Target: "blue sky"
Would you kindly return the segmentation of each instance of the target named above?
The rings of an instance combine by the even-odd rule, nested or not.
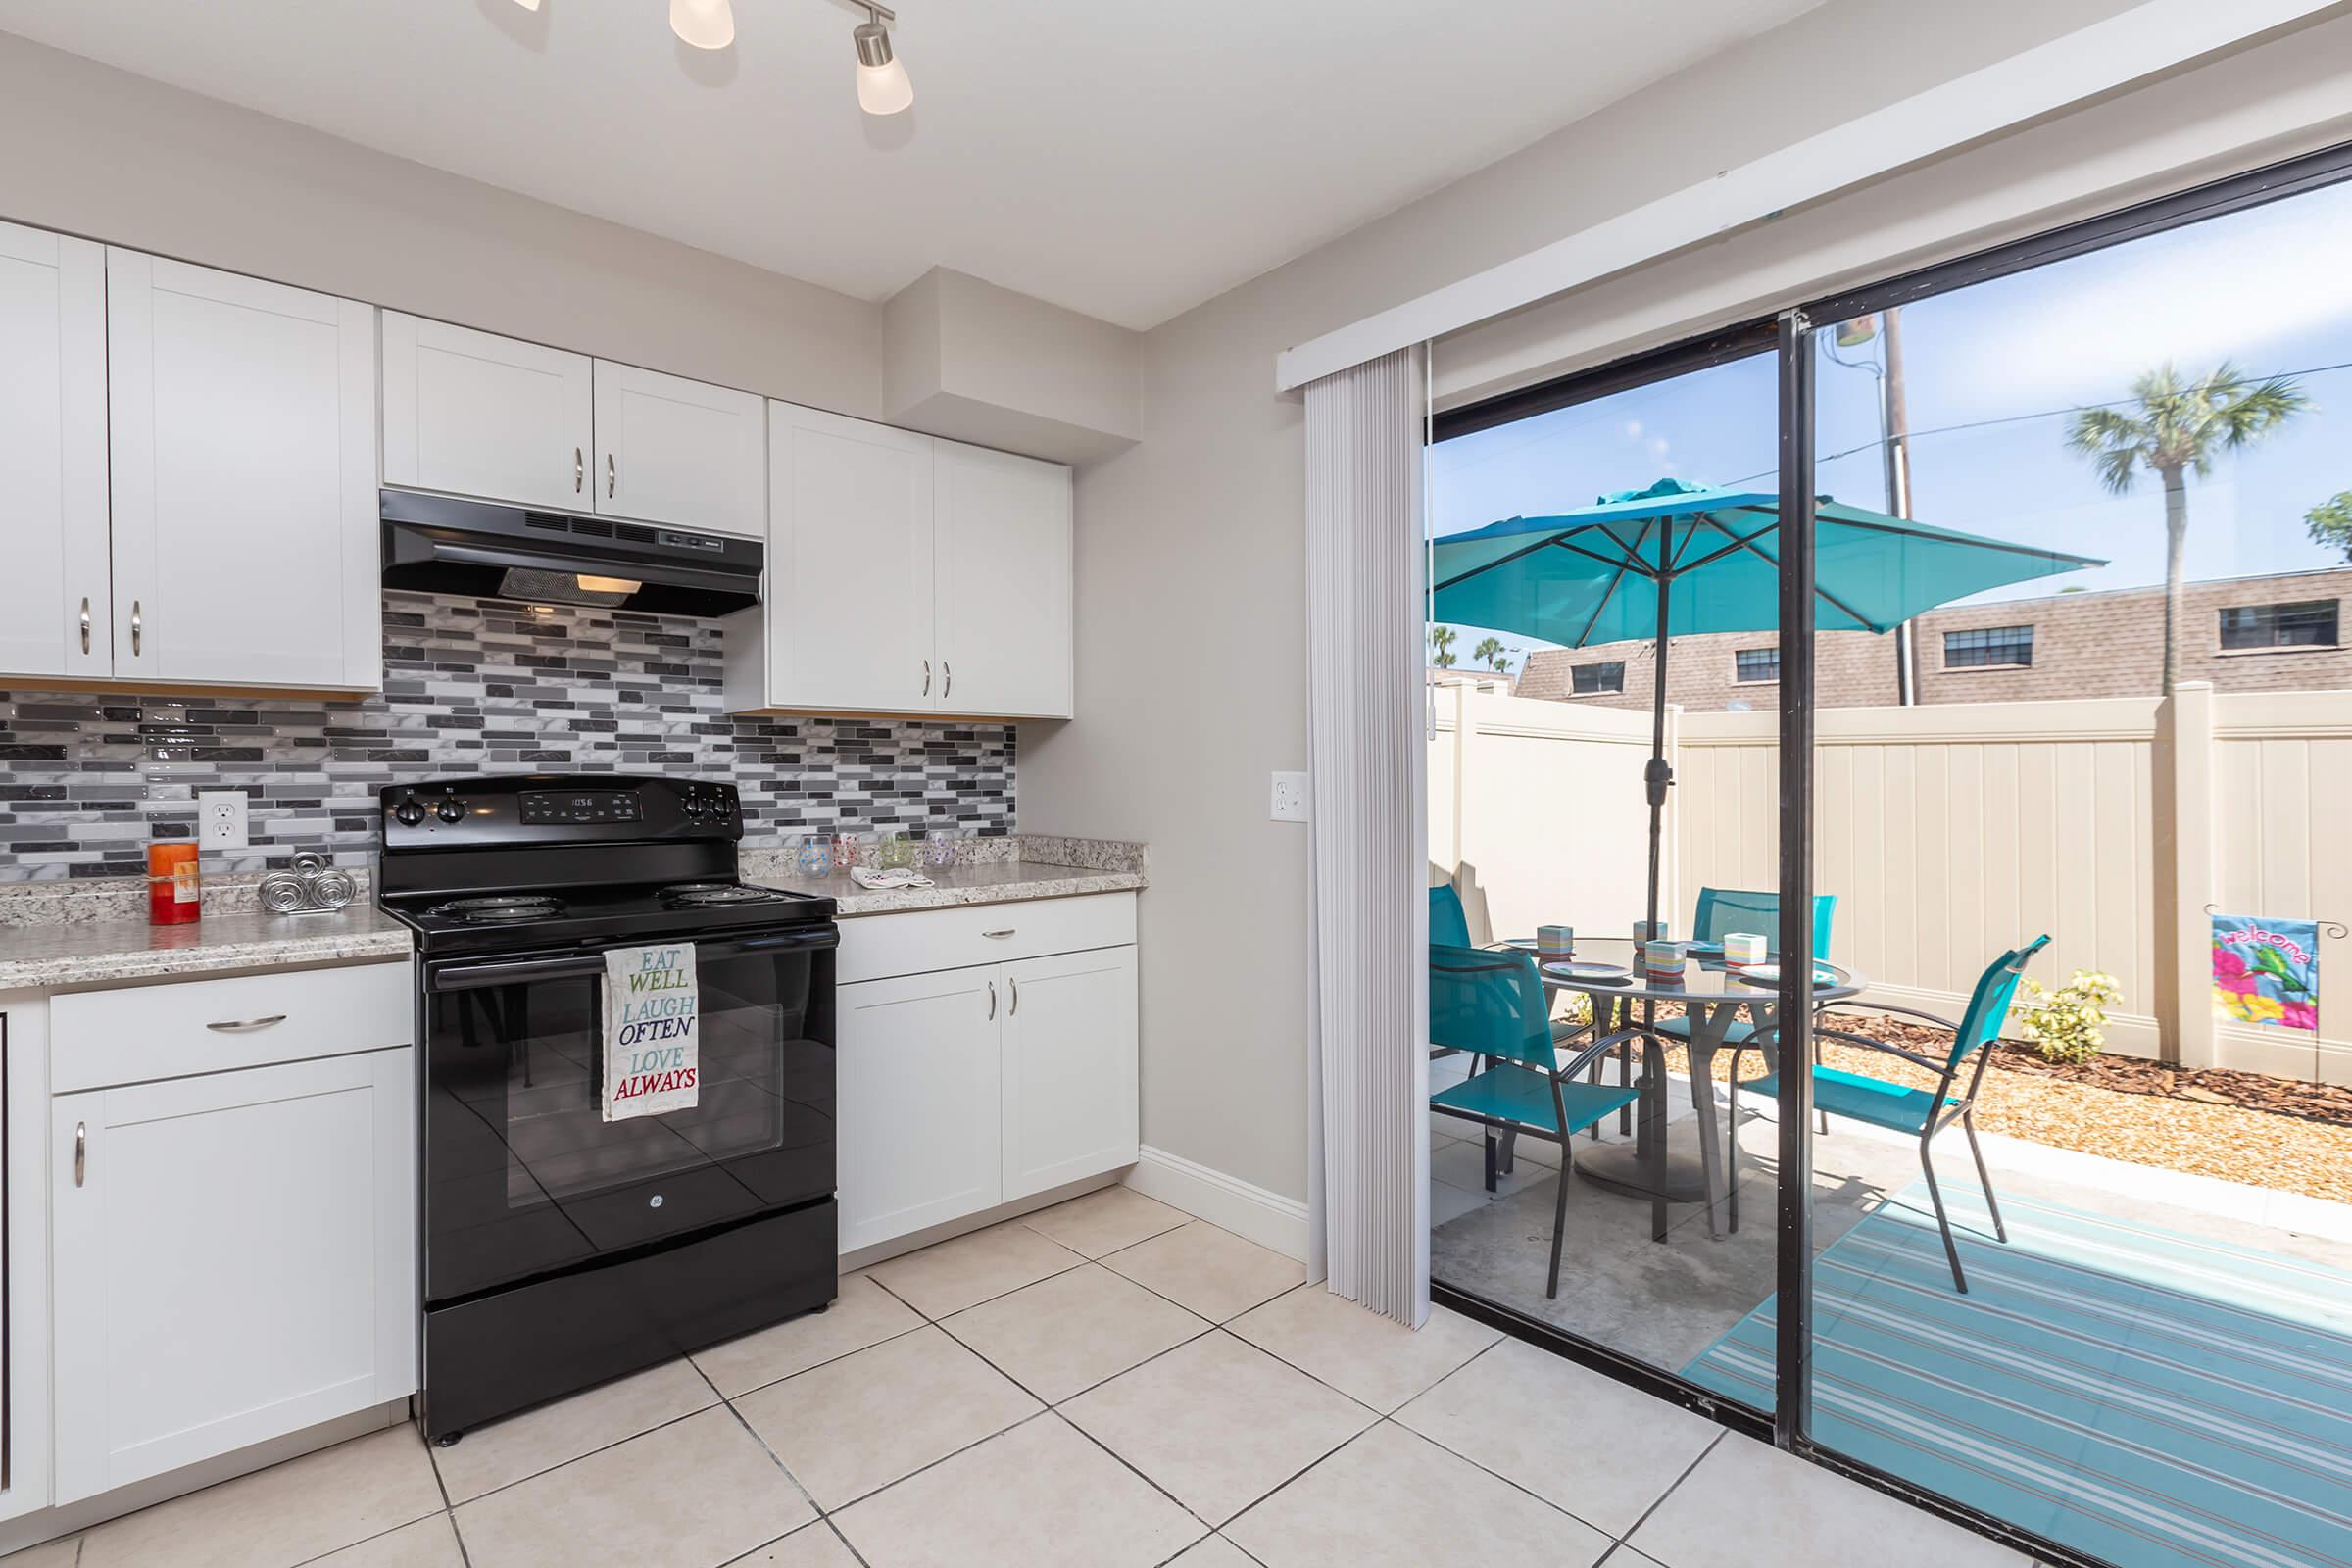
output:
[[[1913,460],[1913,514],[1926,522],[2109,559],[2109,566],[1986,594],[1984,600],[2161,582],[2164,561],[2161,494],[2149,473],[2125,497],[2110,496],[2063,438],[2073,408],[2124,398],[2134,375],[2170,358],[2188,375],[2230,359],[2251,373],[2294,372],[2315,406],[2254,450],[2219,461],[2209,478],[2191,481],[2186,569],[2191,579],[2312,568],[2343,562],[2308,540],[2302,515],[2312,506],[2352,487],[2352,183],[2321,190],[1905,306],[1903,327]],[[1444,443],[1432,452],[1433,531],[1449,534],[1510,516],[1566,511],[1665,476],[1715,484],[1773,479],[1777,444],[1773,360],[1768,354]],[[1825,362],[1819,367],[1819,489],[1844,502],[1876,509],[1886,504],[1873,375]],[[1468,628],[1457,652],[1463,664],[1480,632]],[[1875,356],[1877,344],[1838,352],[1850,360]],[[1545,646],[1506,634],[1513,647]]]

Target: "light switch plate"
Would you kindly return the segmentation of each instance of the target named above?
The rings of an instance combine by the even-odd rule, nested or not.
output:
[[[198,793],[199,844],[204,849],[235,850],[249,847],[248,796],[239,791],[209,791]]]
[[[1310,777],[1306,772],[1277,771],[1272,774],[1270,816],[1271,820],[1304,822],[1309,819],[1308,786]]]

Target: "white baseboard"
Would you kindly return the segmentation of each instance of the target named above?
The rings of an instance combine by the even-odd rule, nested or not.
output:
[[[1147,1145],[1140,1150],[1138,1162],[1123,1179],[1131,1188],[1285,1255],[1304,1262],[1308,1250],[1308,1213],[1306,1204],[1167,1152]]]

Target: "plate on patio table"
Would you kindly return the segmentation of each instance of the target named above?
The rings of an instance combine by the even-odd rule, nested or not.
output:
[[[1722,956],[1725,950],[1723,944],[1715,942],[1699,942],[1685,945],[1687,953],[1693,957],[1706,958]]]
[[[1540,941],[1533,937],[1518,937],[1504,940],[1501,945],[1516,951],[1532,953],[1540,951]]]
[[[1626,966],[1594,961],[1566,960],[1543,963],[1544,972],[1559,979],[1592,983],[1622,983],[1630,980],[1631,972]]]
[[[1740,980],[1758,986],[1779,986],[1781,973],[1779,965],[1766,963],[1734,968],[1732,972]],[[1833,974],[1817,970],[1814,975],[1815,988],[1830,988],[1838,983]]]

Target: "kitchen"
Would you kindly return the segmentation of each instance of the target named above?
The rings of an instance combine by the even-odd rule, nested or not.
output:
[[[1100,1188],[1138,1161],[1137,912],[1144,846],[1024,833],[1013,794],[1018,725],[1073,717],[1072,494],[1066,466],[57,232],[0,223],[0,333],[12,409],[0,462],[35,501],[0,594],[0,1026],[7,1073],[5,1377],[0,1379],[0,1547],[24,1546],[410,1417],[435,1442],[831,1304],[845,1272]],[[607,964],[661,953],[684,999],[650,1023],[602,991]],[[676,1039],[642,1120],[600,1038],[640,1046]]]

